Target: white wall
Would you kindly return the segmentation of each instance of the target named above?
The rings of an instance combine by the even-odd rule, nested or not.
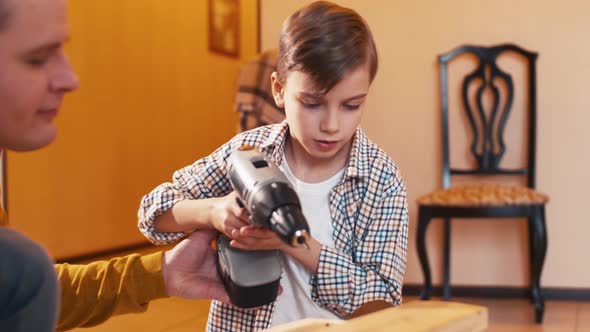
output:
[[[585,211],[590,183],[586,168],[590,161],[584,144],[590,141],[590,132],[586,129],[590,120],[590,103],[586,92],[590,84],[590,19],[590,2],[576,1],[523,0],[519,1],[500,0],[487,2],[462,0],[435,1],[342,0],[336,2],[355,9],[367,20],[375,35],[381,59],[379,72],[371,93],[363,125],[368,135],[390,154],[401,169],[409,189],[411,228],[406,283],[422,283],[422,277],[415,249],[416,197],[440,187],[440,134],[436,56],[464,43],[489,45],[506,42],[514,42],[539,53],[538,68],[538,116],[537,185],[539,190],[552,196],[547,210],[549,246],[541,285],[557,287],[590,287],[590,268],[584,263],[589,247],[587,238],[590,228]],[[454,222],[452,256],[452,279],[454,284],[471,285],[522,286],[528,285],[526,233],[524,221],[467,220]],[[279,28],[283,20],[296,9],[311,1],[299,0],[261,0],[261,44],[263,49],[277,46]],[[435,283],[440,283],[440,223],[431,224],[428,238]],[[518,152],[512,159],[520,159]]]

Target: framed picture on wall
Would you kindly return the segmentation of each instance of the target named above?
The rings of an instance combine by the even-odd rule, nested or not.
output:
[[[239,9],[240,0],[209,0],[209,48],[211,52],[238,58],[239,56],[239,22],[239,18],[240,14]]]

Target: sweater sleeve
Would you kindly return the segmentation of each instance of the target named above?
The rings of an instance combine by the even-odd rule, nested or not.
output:
[[[121,314],[143,312],[147,310],[148,304],[151,300],[167,297],[162,272],[162,252],[142,256],[134,254],[105,261],[100,261],[85,265],[56,264],[55,267],[61,287],[61,307],[57,330],[62,331],[78,327],[89,327],[102,323],[112,316]]]

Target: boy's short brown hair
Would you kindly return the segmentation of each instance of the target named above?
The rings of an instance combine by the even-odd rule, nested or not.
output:
[[[342,7],[326,1],[317,1],[303,8],[291,15],[283,24],[279,42],[279,51],[277,68],[279,79],[284,84],[289,71],[300,71],[308,74],[316,85],[318,94],[325,94],[339,82],[340,82],[346,73],[368,63],[370,74],[370,81],[372,82],[376,74],[378,66],[378,58],[375,43],[371,31],[362,17],[352,9]]]

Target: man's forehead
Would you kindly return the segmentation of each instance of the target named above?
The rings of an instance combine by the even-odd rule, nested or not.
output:
[[[0,32],[0,36],[11,37],[11,41],[30,47],[39,47],[45,44],[62,43],[69,38],[69,29],[67,20],[65,2],[62,0],[0,0],[9,3],[10,7],[10,22],[4,31]]]
[[[15,27],[20,27],[23,25],[32,27],[33,29],[46,30],[48,25],[53,25],[57,26],[67,24],[67,17],[66,4],[64,0],[0,0],[1,1],[9,1],[9,9],[11,17],[11,21]]]

